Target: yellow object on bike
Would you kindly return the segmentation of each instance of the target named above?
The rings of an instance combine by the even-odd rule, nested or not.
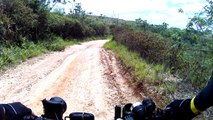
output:
[[[198,114],[201,112],[195,107],[194,101],[195,97],[191,100],[190,105],[190,107],[193,113]]]

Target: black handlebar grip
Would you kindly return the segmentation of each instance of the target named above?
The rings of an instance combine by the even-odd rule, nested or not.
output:
[[[120,105],[116,105],[115,108],[114,120],[118,120],[117,119],[122,117],[121,114],[122,110],[122,106]]]
[[[95,119],[94,115],[90,113],[78,112],[74,112],[69,115],[70,120],[94,120]]]

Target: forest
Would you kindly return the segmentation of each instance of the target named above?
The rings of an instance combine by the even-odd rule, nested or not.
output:
[[[139,18],[134,21],[127,21],[116,18],[110,18],[102,15],[98,16],[93,15],[84,11],[80,4],[75,5],[75,10],[67,14],[64,13],[59,10],[53,10],[50,8],[47,0],[0,0],[0,68],[2,69],[12,64],[17,64],[29,58],[54,50],[62,50],[67,45],[73,44],[70,42],[77,42],[90,37],[105,37],[111,35],[113,36],[113,40],[125,46],[130,50],[136,52],[150,64],[159,64],[164,66],[163,70],[168,71],[172,74],[177,75],[186,80],[190,81],[195,85],[202,86],[209,78],[209,74],[213,67],[213,35],[212,31],[213,25],[213,3],[211,0],[207,0],[208,4],[197,14],[193,18],[189,18],[190,20],[185,29],[170,27],[167,23],[163,23],[160,25],[149,24],[147,20],[143,20],[143,18]],[[53,0],[50,2],[57,4],[61,0]],[[181,8],[178,12],[182,13],[184,12]],[[144,74],[149,74],[148,72]]]
[[[61,50],[67,45],[80,40],[90,37],[103,37],[109,35],[109,25],[103,18],[99,17],[89,17],[89,14],[82,10],[80,3],[75,6],[76,8],[74,13],[65,14],[59,10],[53,10],[49,6],[49,2],[45,0],[1,0],[0,3],[0,49],[1,53],[0,60],[0,68],[10,65],[19,63],[26,60],[28,58],[30,58],[52,50]],[[58,3],[63,1],[55,1],[51,1],[54,4]]]

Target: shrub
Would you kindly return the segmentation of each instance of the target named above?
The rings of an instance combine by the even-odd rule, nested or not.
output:
[[[112,28],[113,34],[113,39],[126,46],[131,50],[135,51],[140,54],[140,56],[144,58],[151,63],[154,63],[163,64],[169,68],[171,69],[171,73],[174,74],[178,75],[184,79],[187,80],[191,80],[191,84],[201,87],[204,85],[209,78],[209,73],[211,72],[213,65],[213,57],[211,53],[211,47],[206,47],[204,46],[200,47],[200,45],[193,45],[193,46],[186,44],[180,43],[182,44],[173,43],[172,39],[165,38],[160,35],[147,32],[142,32],[130,30],[126,28],[122,27],[114,27]],[[199,49],[199,48],[203,48],[204,49]]]
[[[131,50],[137,51],[142,57],[148,60],[152,63],[152,62],[157,63],[164,63],[164,62],[169,60],[171,55],[169,51],[169,50],[172,51],[171,47],[170,49],[171,43],[169,39],[164,40],[161,38],[151,33],[147,32],[141,32],[129,30],[125,28],[122,28],[118,27],[120,28],[116,28],[112,31],[114,31],[114,40],[115,40],[127,46]]]

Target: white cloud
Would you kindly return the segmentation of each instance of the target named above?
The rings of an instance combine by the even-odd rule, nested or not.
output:
[[[179,27],[184,28],[187,22],[187,20],[188,16],[192,16],[194,12],[199,12],[205,4],[205,0],[76,0],[76,2],[78,2],[82,3],[82,8],[87,12],[91,12],[96,15],[98,15],[102,14],[111,17],[118,17],[124,19],[130,20],[134,20],[138,18],[141,18],[145,20],[148,20],[149,23],[156,24],[161,24],[164,22],[168,23],[170,27],[171,26]],[[178,12],[179,7],[183,9],[185,14],[178,13]]]

